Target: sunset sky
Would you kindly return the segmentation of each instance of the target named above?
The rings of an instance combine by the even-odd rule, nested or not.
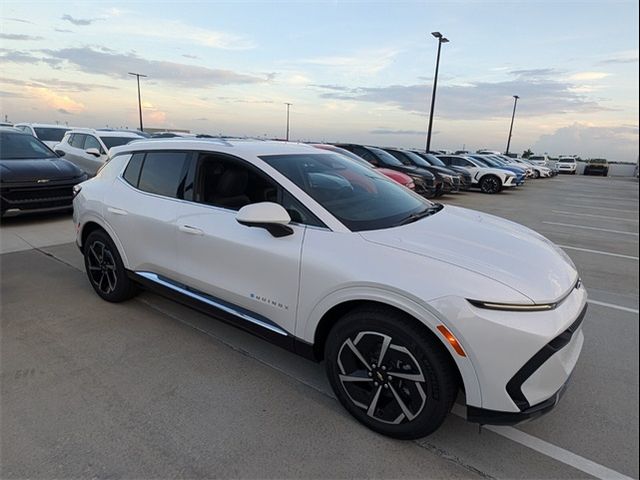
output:
[[[15,122],[67,123],[76,127],[137,126],[137,101],[135,79],[126,73],[132,71],[149,75],[141,81],[145,126],[182,129],[213,134],[284,137],[286,102],[291,102],[291,139],[322,141],[345,141],[409,147],[424,147],[437,43],[429,32],[442,31],[452,42],[443,45],[432,148],[505,149],[514,95],[520,95],[511,150],[520,153],[529,147],[537,153],[568,154],[636,162],[638,155],[638,1],[366,2],[354,1],[255,2],[78,1],[3,1],[0,7],[0,114]]]

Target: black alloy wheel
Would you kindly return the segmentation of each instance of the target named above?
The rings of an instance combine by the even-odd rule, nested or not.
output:
[[[499,193],[502,189],[502,185],[501,181],[497,176],[493,175],[486,175],[481,179],[480,184],[480,188],[483,193],[492,194]]]
[[[450,357],[442,345],[428,332],[411,322],[402,313],[377,307],[355,310],[343,317],[331,331],[325,351],[327,373],[334,392],[345,408],[360,422],[375,431],[396,438],[407,439],[423,437],[435,431],[442,423],[450,410],[458,390],[457,377]]]
[[[121,302],[134,296],[137,292],[137,285],[129,279],[120,256],[115,245],[107,233],[101,230],[97,230],[89,234],[83,246],[86,273],[95,292],[103,299],[112,302]]]

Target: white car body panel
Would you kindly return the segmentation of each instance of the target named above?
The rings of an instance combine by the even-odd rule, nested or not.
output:
[[[284,333],[313,344],[320,320],[334,307],[348,301],[374,301],[390,305],[416,318],[432,331],[450,353],[462,376],[468,405],[511,413],[519,410],[505,390],[505,384],[524,363],[576,320],[586,303],[586,291],[576,284],[578,273],[566,255],[545,238],[522,226],[490,215],[450,206],[431,216],[407,225],[375,231],[352,232],[286,177],[260,159],[259,155],[301,153],[328,154],[311,146],[273,142],[235,142],[186,139],[142,141],[112,149],[112,158],[95,178],[84,183],[74,202],[74,221],[78,229],[77,245],[82,246],[83,228],[91,221],[103,227],[115,242],[127,269],[150,276],[164,276],[232,305],[270,319]],[[294,234],[280,238],[273,237],[264,229],[239,225],[232,210],[141,192],[120,178],[130,156],[126,152],[164,149],[220,152],[238,156],[273,178],[326,224],[327,228],[290,224]],[[566,351],[546,362],[522,388],[531,404],[550,398],[570,375],[582,345],[581,332]],[[498,311],[475,307],[466,299],[522,305],[531,305],[557,301],[567,296],[554,310],[534,312]],[[467,356],[460,356],[435,328],[442,323],[457,337]],[[515,177],[499,169],[474,167],[471,175],[493,173],[507,183]]]

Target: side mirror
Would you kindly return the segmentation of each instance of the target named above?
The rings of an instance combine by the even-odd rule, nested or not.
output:
[[[273,236],[278,238],[293,234],[293,229],[288,225],[291,221],[289,214],[281,205],[270,202],[262,202],[248,205],[239,210],[236,216],[237,222],[248,227],[253,227],[264,228]]]
[[[100,157],[101,156],[100,151],[96,148],[89,148],[85,150],[85,152],[96,157]]]
[[[61,150],[54,150],[55,154],[59,157],[63,157],[65,156],[65,152]]]

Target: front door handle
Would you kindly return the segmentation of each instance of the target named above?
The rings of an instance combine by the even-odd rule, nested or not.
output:
[[[182,225],[178,227],[181,232],[182,232],[193,235],[202,235],[205,233],[201,229],[187,225]]]
[[[124,216],[128,214],[128,212],[124,210],[116,208],[110,207],[108,207],[107,211],[116,215],[120,215]]]

